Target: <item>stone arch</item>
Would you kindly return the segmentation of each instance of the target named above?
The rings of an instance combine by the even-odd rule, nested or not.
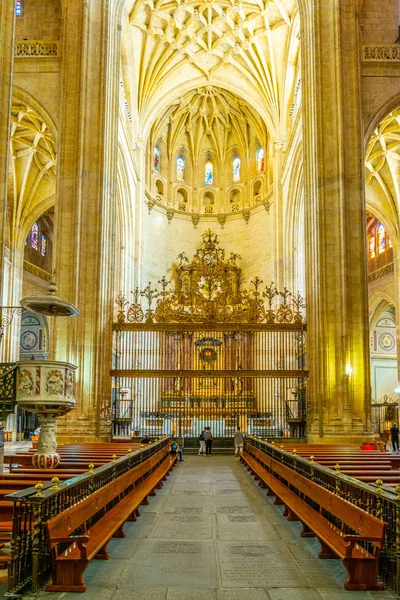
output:
[[[178,187],[176,191],[176,195],[178,210],[181,210],[186,211],[187,209],[188,198],[188,194],[186,189],[182,187]]]
[[[365,146],[367,145],[375,129],[384,119],[387,115],[400,106],[400,92],[398,92],[385,102],[375,113],[367,124],[365,130],[364,138]]]
[[[157,178],[155,182],[156,186],[156,193],[162,197],[164,196],[164,185],[163,181],[159,178]]]
[[[214,193],[211,191],[206,191],[203,195],[203,204],[204,212],[212,214],[215,200]]]
[[[254,181],[253,182],[252,189],[253,193],[253,197],[255,197],[261,194],[262,192],[262,185],[263,183],[261,178],[260,177],[256,177],[258,178]]]

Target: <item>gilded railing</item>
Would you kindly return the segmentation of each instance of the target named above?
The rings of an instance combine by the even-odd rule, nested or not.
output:
[[[39,483],[35,486],[6,496],[7,500],[14,502],[12,521],[11,558],[8,570],[8,590],[5,596],[14,596],[29,586],[34,593],[44,586],[51,576],[52,568],[51,557],[46,538],[44,524],[48,520],[60,512],[72,506],[146,460],[167,445],[170,441],[167,436],[160,440],[143,448],[118,459],[110,456],[113,461],[95,469],[89,464],[89,472],[60,483],[56,477],[50,482],[43,484]],[[58,475],[56,469],[53,474]]]
[[[299,456],[294,452],[285,451],[284,446],[278,446],[256,437],[248,437],[245,441],[245,448],[251,455],[252,447],[257,448],[269,456],[314,482],[388,523],[388,528],[386,534],[385,546],[380,554],[379,574],[384,585],[400,595],[400,583],[398,575],[400,571],[400,485],[394,489],[384,486],[378,478],[375,485],[366,484],[352,477],[340,473],[340,464],[337,464],[335,471],[315,463],[312,456],[308,459]],[[323,514],[329,521],[338,526],[334,516],[327,513]],[[367,550],[372,551],[367,542],[360,542],[359,546],[365,546]],[[306,503],[308,498],[302,498]]]

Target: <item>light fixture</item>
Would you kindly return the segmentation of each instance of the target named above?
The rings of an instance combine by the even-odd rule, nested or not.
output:
[[[347,363],[346,366],[346,375],[349,379],[350,378],[353,372],[353,371],[352,367],[350,363]]]

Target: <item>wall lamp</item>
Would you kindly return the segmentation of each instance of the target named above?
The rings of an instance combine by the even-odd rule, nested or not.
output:
[[[353,369],[350,363],[347,363],[346,366],[346,375],[349,379],[352,375],[353,371]]]

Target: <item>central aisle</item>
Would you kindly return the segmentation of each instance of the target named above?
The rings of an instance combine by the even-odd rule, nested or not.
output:
[[[125,524],[126,538],[113,540],[109,545],[110,561],[92,561],[84,576],[88,587],[86,594],[56,594],[40,593],[39,598],[59,598],[63,600],[231,600],[333,600],[360,598],[391,598],[389,592],[344,592],[343,585],[346,574],[340,560],[318,560],[319,543],[314,539],[301,539],[299,523],[290,523],[282,516],[283,506],[273,506],[273,498],[266,497],[266,491],[259,488],[239,461],[232,456],[214,456],[210,458],[194,456],[186,457],[184,462],[178,463],[162,489],[150,501],[149,506],[141,507],[141,515],[137,522]]]

